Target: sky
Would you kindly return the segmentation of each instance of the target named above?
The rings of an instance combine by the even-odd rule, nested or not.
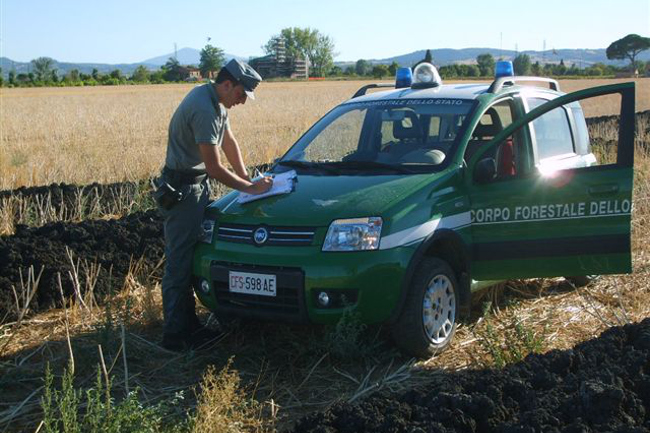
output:
[[[0,56],[24,63],[44,55],[62,62],[85,63],[135,63],[174,52],[174,46],[201,49],[208,41],[228,53],[243,57],[263,55],[262,45],[285,27],[309,27],[331,37],[335,44],[335,61],[350,61],[387,58],[425,49],[481,47],[523,51],[562,48],[606,48],[610,43],[633,32],[650,38],[650,0],[545,0],[541,1],[431,0],[299,0],[188,0],[183,2],[178,0],[0,0]]]

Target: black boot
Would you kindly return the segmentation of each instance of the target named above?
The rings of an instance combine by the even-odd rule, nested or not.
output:
[[[163,337],[160,346],[167,350],[174,352],[183,352],[189,349],[190,345],[186,334],[168,332],[163,334]]]
[[[190,347],[195,350],[207,349],[213,345],[224,333],[219,330],[214,330],[202,325],[195,313],[192,313],[189,318],[190,330],[190,335],[188,340]]]

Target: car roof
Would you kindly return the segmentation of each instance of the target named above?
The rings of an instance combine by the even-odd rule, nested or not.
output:
[[[487,94],[490,84],[488,83],[463,83],[461,84],[445,84],[436,87],[416,89],[410,88],[405,88],[376,92],[353,98],[343,104],[360,103],[385,100],[406,99],[459,99],[474,100],[483,95]],[[553,95],[559,95],[562,93],[534,86],[511,85],[501,89],[495,96],[532,89],[543,92],[548,92]]]

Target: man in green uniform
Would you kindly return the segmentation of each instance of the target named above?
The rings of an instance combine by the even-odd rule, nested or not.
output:
[[[165,166],[157,182],[156,198],[164,221],[166,263],[162,286],[164,322],[162,344],[167,350],[180,351],[200,347],[216,337],[216,333],[201,325],[196,315],[194,297],[191,287],[191,268],[193,248],[200,234],[204,210],[208,203],[209,193],[207,178],[213,178],[231,188],[248,193],[257,194],[267,191],[272,185],[272,179],[267,176],[252,182],[243,162],[238,144],[229,126],[227,109],[239,104],[244,104],[247,98],[254,99],[253,91],[262,79],[252,67],[245,63],[233,59],[220,70],[214,83],[209,83],[193,88],[179,105],[170,122]],[[219,148],[220,146],[234,171],[227,170],[222,163]]]

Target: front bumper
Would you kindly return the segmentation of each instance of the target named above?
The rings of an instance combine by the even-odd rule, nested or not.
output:
[[[387,320],[398,304],[407,267],[417,246],[402,247],[385,250],[354,252],[322,252],[320,245],[295,247],[271,246],[260,247],[217,240],[213,245],[201,244],[195,250],[193,273],[197,296],[206,307],[222,315],[267,320],[277,320],[293,322],[334,323],[347,311],[355,312],[363,323],[375,323]],[[230,270],[277,275],[277,295],[273,297],[231,293],[228,289],[228,274]],[[325,291],[333,301],[327,308],[318,303],[318,294]],[[201,280],[208,280],[210,289],[207,294],[199,289]]]

